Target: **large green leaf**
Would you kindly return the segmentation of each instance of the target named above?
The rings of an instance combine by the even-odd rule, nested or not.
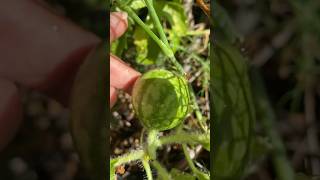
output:
[[[135,29],[134,36],[133,34],[134,40],[134,45],[135,43],[137,53],[136,58],[136,62],[140,64],[147,65],[156,64],[159,58],[161,51],[161,50],[158,46],[139,25]],[[149,23],[147,23],[151,29],[153,26]]]
[[[107,92],[107,55],[107,50],[106,46],[100,46],[88,56],[83,64],[80,68],[75,80],[71,100],[71,130],[74,142],[80,156],[81,162],[91,176],[93,180],[105,180],[107,176],[107,169],[108,167],[106,154],[107,152],[107,146],[106,130],[107,126],[106,122],[108,93]]]
[[[160,17],[164,18],[164,20],[168,21],[170,25],[170,29],[167,29],[168,35],[168,39],[170,43],[170,45],[174,53],[177,50],[180,44],[180,39],[186,35],[188,30],[188,28],[187,17],[183,6],[182,3],[163,1],[158,1],[156,7],[157,13],[158,13]]]
[[[224,179],[241,179],[249,160],[249,153],[251,141],[251,133],[253,128],[253,124],[255,116],[254,108],[248,75],[246,61],[238,50],[230,45],[220,43],[214,47],[211,53],[212,59],[211,72],[212,82],[211,87],[213,91],[213,96],[212,101],[213,106],[211,109],[214,115],[213,120],[213,138],[213,176],[215,180]]]

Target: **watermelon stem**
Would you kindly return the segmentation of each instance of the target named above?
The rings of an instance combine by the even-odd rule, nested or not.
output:
[[[210,149],[207,147],[209,143],[210,145],[210,136],[206,133],[201,134],[199,133],[192,133],[183,131],[179,131],[181,132],[170,135],[162,137],[159,139],[159,143],[162,145],[170,144],[174,143],[187,144],[199,144],[203,145],[206,149]]]
[[[160,133],[156,130],[150,130],[148,133],[148,138],[147,142],[148,140],[147,149],[149,156],[150,154],[151,159],[156,159],[156,151],[159,146],[161,146],[161,145],[158,139],[158,133]]]
[[[150,15],[159,34],[162,41],[166,46],[170,47],[169,43],[165,34],[163,28],[161,24],[158,16],[153,5],[153,0],[144,0],[144,2],[145,2],[150,13]]]
[[[209,175],[203,172],[196,168],[191,158],[186,144],[182,144],[183,151],[186,158],[188,164],[194,174],[200,179],[204,179],[208,180],[210,179]]]
[[[159,175],[159,177],[161,177],[163,179],[168,180],[172,180],[171,176],[165,168],[156,160],[154,160],[153,162],[152,160],[152,165],[156,168]]]
[[[146,155],[145,158],[142,159],[142,163],[145,170],[147,176],[147,180],[153,180],[153,178],[151,168],[149,164],[149,159]]]
[[[136,161],[137,160],[142,159],[145,154],[144,150],[135,150],[137,151],[132,151],[129,153],[118,157],[111,160],[115,162],[114,165],[114,167],[124,164],[128,163],[132,161]]]

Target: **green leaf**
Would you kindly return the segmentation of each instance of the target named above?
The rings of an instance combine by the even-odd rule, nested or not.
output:
[[[134,1],[130,2],[129,6],[133,9],[136,10],[142,9],[142,8],[146,7],[146,5],[143,0],[132,0]]]
[[[205,141],[200,144],[204,147],[203,148],[210,152],[210,137],[207,137],[209,138]],[[210,132],[209,131],[208,136],[210,136]]]
[[[188,29],[187,18],[182,3],[163,1],[158,1],[155,7],[159,16],[163,18],[169,22],[171,28],[166,30],[168,33],[168,39],[170,43],[171,47],[174,53],[177,50],[180,44],[180,39],[187,34]]]
[[[115,55],[119,57],[121,57],[125,49],[127,49],[128,45],[128,41],[129,33],[133,32],[128,27],[128,32],[123,35],[118,39],[116,41],[112,42],[110,52]]]
[[[164,2],[164,5],[162,9],[162,12],[159,12],[160,15],[164,15],[166,19],[167,20],[168,20],[171,25],[171,30],[178,34],[176,35],[181,37],[186,35],[188,28],[187,22],[187,18],[185,13],[183,5],[180,3],[170,2],[166,1],[162,1],[163,4]]]
[[[196,179],[193,175],[186,173],[179,171],[181,170],[175,169],[173,168],[170,172],[171,176],[173,179],[174,180],[196,180]]]
[[[107,126],[106,122],[108,93],[107,92],[107,59],[106,61],[107,53],[106,45],[102,45],[92,52],[91,52],[79,70],[76,77],[73,88],[71,100],[71,118],[70,125],[73,138],[77,150],[80,156],[81,162],[93,179],[106,179],[107,175],[107,159],[106,155],[107,149],[106,144],[107,146],[106,130]]]
[[[187,34],[188,26],[187,27],[186,16],[183,7],[181,3],[162,1],[158,1],[154,4],[158,15],[163,18],[163,21],[167,21],[170,25],[170,29],[165,29],[168,33],[168,39],[172,49],[174,53],[177,50],[180,44],[180,39]],[[133,37],[134,37],[134,45],[135,43],[137,53],[136,62],[143,65],[161,64],[163,58],[161,50],[158,46],[147,34],[140,26],[136,26]],[[154,32],[153,24],[149,16],[146,16],[146,23]],[[140,4],[139,7],[143,7]],[[133,3],[137,1],[133,1],[132,5]]]
[[[158,59],[161,52],[161,50],[158,46],[139,25],[135,29],[134,36],[133,34],[134,39],[134,43],[136,47],[137,54],[136,58],[136,62],[143,65],[147,65],[156,64]],[[150,27],[152,27],[151,24]]]
[[[213,177],[218,180],[221,179],[233,179],[231,178],[241,179],[249,160],[249,154],[254,118],[255,120],[255,112],[252,98],[251,89],[248,77],[247,66],[246,61],[237,49],[229,45],[220,43],[213,48],[211,53],[212,57],[211,76],[213,80],[212,81],[211,87],[213,91],[213,96],[212,100],[213,104],[212,111],[215,116],[213,117],[214,123],[213,131],[214,133],[213,165],[214,173]]]
[[[110,51],[113,55],[114,54],[116,53],[119,46],[119,40],[114,41],[111,45]]]
[[[173,52],[177,50],[180,44],[181,38],[187,34],[188,29],[187,20],[182,3],[163,1],[165,0],[161,0],[154,3],[154,5],[158,15],[162,20],[162,22],[167,22],[170,26],[164,30],[168,33],[168,39]],[[152,64],[162,65],[165,60],[162,51],[150,36],[139,26],[135,24],[134,32],[133,36],[134,42],[133,42],[136,48],[136,63],[144,65],[154,65]],[[129,2],[129,6],[136,11],[138,11],[146,6],[143,0],[134,0]],[[145,19],[145,24],[148,26],[155,32],[150,16],[148,15]],[[123,48],[116,44],[112,46],[112,52]]]

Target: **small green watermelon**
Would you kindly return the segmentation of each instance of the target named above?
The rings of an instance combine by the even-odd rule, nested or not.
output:
[[[161,131],[171,129],[183,122],[189,111],[190,98],[190,94],[187,81],[184,77],[170,71],[162,69],[156,69],[147,72],[140,77],[135,83],[132,94],[132,102],[134,110],[137,116],[144,127],[150,130],[152,129]]]

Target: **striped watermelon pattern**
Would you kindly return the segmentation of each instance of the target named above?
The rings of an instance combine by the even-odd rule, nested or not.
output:
[[[132,102],[135,113],[144,127],[148,129],[152,129],[161,131],[171,129],[183,122],[189,111],[190,95],[188,83],[184,77],[177,74],[164,69],[154,69],[142,75],[135,83],[132,94]]]

